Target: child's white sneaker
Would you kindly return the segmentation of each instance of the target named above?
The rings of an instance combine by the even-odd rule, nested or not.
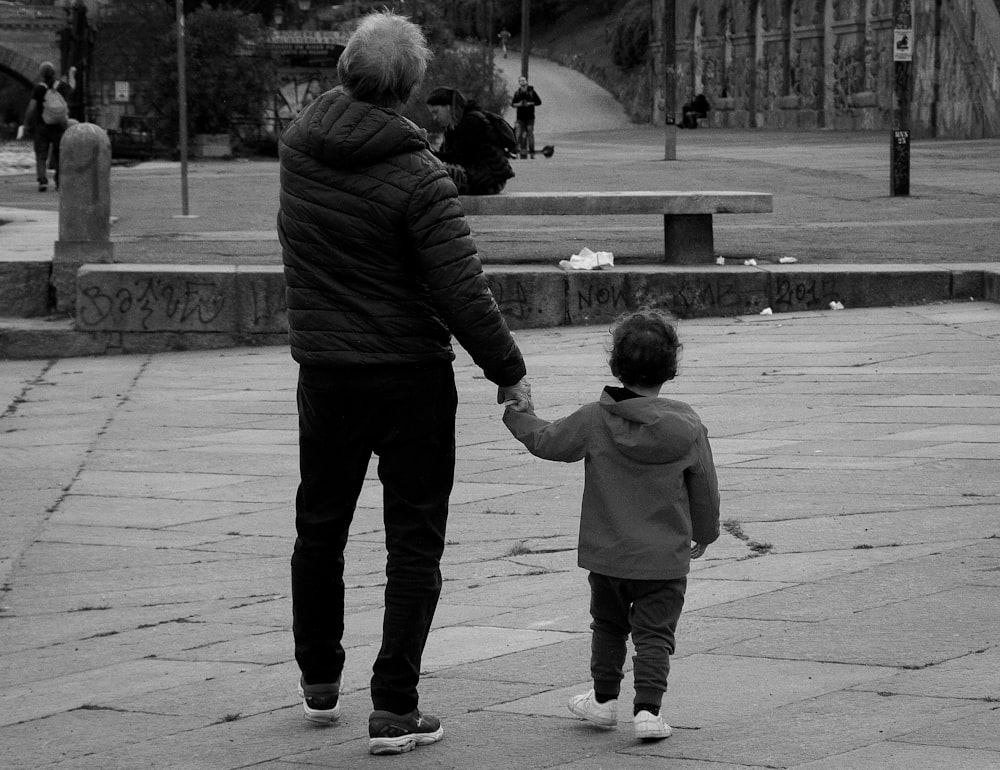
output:
[[[663,719],[661,715],[655,715],[648,711],[642,710],[637,713],[633,719],[633,723],[636,737],[641,740],[658,740],[670,737],[672,733],[672,729]]]
[[[605,727],[616,727],[618,723],[618,715],[617,700],[613,699],[602,703],[597,702],[594,690],[592,689],[585,694],[573,696],[568,703],[569,710],[574,714],[594,724]]]

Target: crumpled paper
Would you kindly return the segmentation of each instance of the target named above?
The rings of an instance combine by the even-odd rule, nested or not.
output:
[[[604,251],[594,252],[585,246],[578,254],[574,254],[567,260],[559,260],[558,266],[565,270],[591,270],[614,266],[613,257],[613,253]]]

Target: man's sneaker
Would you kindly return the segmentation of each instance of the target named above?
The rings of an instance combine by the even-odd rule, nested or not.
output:
[[[376,755],[399,754],[415,749],[418,745],[426,745],[438,742],[442,739],[444,731],[439,720],[433,716],[421,714],[419,709],[402,715],[382,710],[374,710],[369,717],[369,752]]]
[[[597,702],[594,690],[591,690],[585,694],[574,696],[568,701],[568,708],[574,714],[594,724],[605,727],[616,727],[618,723],[618,713],[617,700],[613,699],[602,703]]]
[[[672,729],[663,719],[661,715],[655,715],[648,711],[643,710],[634,715],[633,722],[635,735],[638,739],[645,740],[658,740],[670,737],[672,733]]]
[[[320,724],[333,724],[340,718],[341,712],[339,698],[340,680],[331,684],[307,685],[301,677],[298,689],[299,696],[303,699],[303,709],[306,720]]]
[[[38,186],[38,191],[41,192],[46,192],[47,190],[47,184],[45,183],[39,183]]]

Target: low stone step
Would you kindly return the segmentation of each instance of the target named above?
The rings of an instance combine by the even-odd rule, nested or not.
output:
[[[827,309],[833,301],[851,308],[987,297],[985,270],[924,267],[844,266],[833,269],[816,266],[781,265],[708,267],[644,265],[589,271],[567,271],[551,266],[510,265],[486,268],[488,283],[511,328],[529,328],[605,323],[626,310],[651,304],[684,317],[727,316],[757,313],[769,306],[775,312]],[[283,274],[281,266],[237,266],[95,264],[82,267],[77,276],[76,327],[80,331],[218,333],[246,336],[284,333],[287,329]]]
[[[0,316],[19,317],[24,318],[48,315],[52,305],[49,284],[52,264],[51,260],[27,261],[8,261],[0,262]]]
[[[1000,265],[914,266],[810,266],[769,264],[699,267],[640,265],[596,271],[566,271],[550,266],[511,265],[486,268],[487,280],[511,329],[609,323],[625,310],[651,304],[684,317],[750,315],[769,308],[775,313],[828,309],[833,301],[848,308],[920,304],[940,301],[982,299],[1000,302]],[[75,317],[0,318],[0,359],[47,358],[288,344],[283,271],[280,266],[241,266],[96,264],[84,266],[78,273]]]

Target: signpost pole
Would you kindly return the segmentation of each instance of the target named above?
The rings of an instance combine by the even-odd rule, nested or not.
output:
[[[521,76],[528,78],[529,74],[530,44],[530,0],[522,0],[521,19]]]
[[[910,117],[911,95],[911,71],[914,41],[914,30],[911,0],[894,0],[893,5],[894,30],[893,55],[894,78],[893,83],[893,127],[891,139],[891,155],[890,188],[892,196],[910,196]]]
[[[664,0],[663,23],[664,112],[665,126],[665,160],[676,160],[677,127],[676,122],[677,107],[676,96],[676,0]]]
[[[185,50],[185,21],[183,5],[183,0],[176,0],[177,48],[179,124],[179,143],[181,170],[181,188],[182,216],[189,216],[188,185],[188,144],[187,111],[186,69]]]

